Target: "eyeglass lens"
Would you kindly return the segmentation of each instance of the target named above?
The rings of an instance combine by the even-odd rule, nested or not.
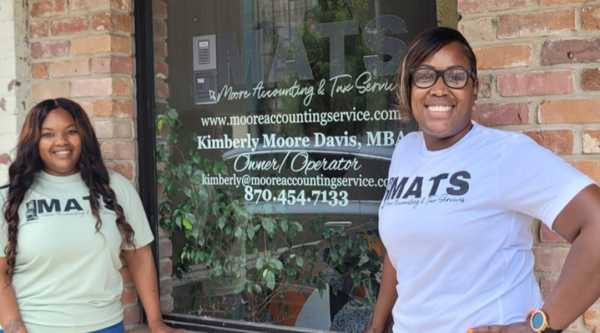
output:
[[[451,88],[462,88],[466,85],[469,76],[467,71],[463,69],[449,69],[442,71],[436,71],[432,69],[428,69],[427,68],[414,70],[413,79],[415,85],[420,88],[426,88],[430,87],[434,85],[439,75],[438,73],[443,74],[443,80],[446,85]]]

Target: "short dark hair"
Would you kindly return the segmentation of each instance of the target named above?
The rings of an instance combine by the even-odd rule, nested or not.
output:
[[[411,85],[409,72],[411,68],[416,68],[420,65],[430,56],[449,44],[456,42],[462,46],[464,53],[470,64],[470,70],[472,71],[474,79],[477,77],[477,68],[476,57],[471,47],[464,36],[457,30],[445,27],[434,27],[421,32],[413,40],[410,44],[403,60],[402,65],[398,68],[396,95],[398,105],[404,115],[412,117],[411,104]]]

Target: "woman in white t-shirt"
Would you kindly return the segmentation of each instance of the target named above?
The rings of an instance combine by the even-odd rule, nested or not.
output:
[[[379,231],[387,251],[379,296],[368,333],[384,332],[391,317],[394,333],[463,332],[478,333],[559,332],[567,327],[600,297],[600,188],[590,179],[525,135],[486,128],[471,120],[478,89],[476,57],[465,38],[456,30],[438,27],[423,32],[411,43],[399,72],[398,97],[400,107],[419,123],[421,132],[410,133],[395,148],[389,172],[389,182],[379,210]],[[534,219],[539,219],[572,244],[562,272],[555,287],[543,303],[533,271],[534,264],[532,226]]]
[[[0,332],[11,333],[124,333],[124,311],[121,301],[123,282],[120,272],[122,256],[128,265],[138,294],[144,307],[152,333],[183,333],[165,325],[162,320],[155,268],[149,243],[154,240],[139,197],[131,182],[119,174],[108,171],[102,160],[100,147],[91,124],[83,109],[75,102],[62,98],[42,101],[33,108],[26,118],[18,143],[16,158],[9,168],[9,184],[0,188],[0,205],[2,212],[0,219]]]

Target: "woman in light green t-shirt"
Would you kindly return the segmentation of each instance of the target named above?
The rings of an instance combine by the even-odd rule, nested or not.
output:
[[[125,259],[148,318],[151,333],[174,333],[181,332],[166,326],[162,320],[154,263],[149,245],[153,239],[139,196],[129,181],[117,173],[109,172],[103,163],[99,144],[91,124],[83,109],[76,103],[67,99],[59,98],[41,102],[34,107],[26,118],[17,147],[17,155],[9,170],[9,184],[0,189],[0,248],[0,271],[3,275],[0,282],[0,323],[5,333],[123,333],[123,309],[120,300],[123,289],[121,256]]]

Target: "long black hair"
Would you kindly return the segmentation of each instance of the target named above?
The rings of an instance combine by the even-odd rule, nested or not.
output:
[[[99,213],[100,197],[104,205],[115,212],[117,216],[116,223],[124,238],[124,242],[133,247],[134,232],[131,226],[126,220],[123,209],[117,202],[115,193],[109,185],[109,175],[106,167],[103,162],[99,145],[95,132],[87,115],[80,105],[68,99],[62,98],[43,100],[32,108],[25,121],[18,141],[16,158],[9,168],[8,198],[3,209],[4,217],[8,227],[8,242],[4,250],[8,265],[6,273],[7,283],[12,283],[17,255],[17,240],[19,221],[18,210],[24,199],[25,195],[34,182],[36,176],[44,167],[39,151],[39,144],[42,124],[47,116],[54,110],[61,109],[66,111],[73,117],[81,139],[82,149],[78,163],[78,167],[82,179],[89,190],[92,213],[96,218],[96,230],[99,231],[102,225]]]

